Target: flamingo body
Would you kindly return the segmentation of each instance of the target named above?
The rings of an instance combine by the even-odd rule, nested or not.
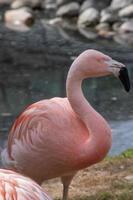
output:
[[[82,150],[83,146],[89,138],[88,131],[83,123],[77,115],[73,111],[67,98],[54,98],[49,100],[43,100],[33,104],[26,109],[18,118],[14,124],[11,130],[8,140],[8,148],[9,159],[13,160],[14,157],[16,161],[13,167],[14,167],[20,172],[24,172],[28,176],[34,178],[38,183],[42,183],[42,181],[47,179],[65,175],[71,173],[88,166],[96,162],[100,159],[102,159],[100,155],[96,157],[97,152],[94,152],[94,157],[87,162],[87,158],[82,155]],[[103,143],[102,148],[104,149],[104,142],[100,141]],[[105,154],[108,149],[106,148]],[[108,145],[108,141],[106,145]],[[9,165],[10,167],[10,160]]]
[[[1,169],[0,170],[0,199],[3,200],[51,200],[51,199],[43,190],[40,186],[29,178],[23,176],[19,174],[9,170]]]
[[[108,152],[111,146],[111,130],[108,124],[105,120],[99,113],[95,111],[85,98],[81,88],[82,80],[88,77],[96,77],[108,75],[113,73],[118,76],[122,68],[122,72],[120,77],[123,83],[125,82],[123,74],[125,73],[124,65],[113,60],[110,57],[95,50],[86,50],[74,61],[68,73],[66,84],[67,98],[54,98],[47,100],[43,100],[33,104],[26,109],[18,118],[15,122],[11,130],[9,135],[7,148],[2,153],[2,159],[4,166],[18,171],[32,178],[40,184],[44,180],[61,176],[64,187],[63,200],[67,199],[68,187],[76,171],[85,168],[102,160]],[[126,89],[129,90],[129,81],[126,85]],[[126,75],[126,81],[128,81],[127,74]]]

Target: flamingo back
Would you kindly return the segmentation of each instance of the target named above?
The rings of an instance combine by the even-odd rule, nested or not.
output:
[[[6,166],[10,167],[14,170],[15,169],[19,172],[31,177],[40,184],[45,180],[51,178],[57,177],[68,172],[72,171],[80,160],[79,157],[79,151],[80,147],[87,139],[89,137],[88,132],[84,124],[73,111],[67,98],[56,98],[58,97],[47,100],[43,100],[33,104],[26,109],[17,119],[11,129],[8,140],[8,145],[6,149],[2,152],[2,159]],[[37,168],[34,172],[33,168]]]
[[[29,178],[23,176],[19,174],[9,170],[1,169],[0,170],[0,199],[3,200],[40,200],[51,200],[51,199],[36,182],[33,181]]]

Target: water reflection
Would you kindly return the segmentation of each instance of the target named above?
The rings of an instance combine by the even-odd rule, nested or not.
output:
[[[56,29],[48,27],[45,29],[38,27],[34,29],[30,32],[21,34],[10,32],[5,28],[2,27],[2,32],[4,33],[1,38],[0,63],[1,63],[0,74],[0,118],[1,146],[4,142],[11,125],[19,113],[27,106],[32,103],[45,98],[50,98],[56,96],[64,97],[66,93],[65,90],[65,83],[67,72],[74,56],[76,56],[85,49],[90,48],[98,49],[108,54],[118,60],[125,63],[129,68],[131,80],[133,73],[133,69],[131,65],[133,61],[132,52],[132,48],[124,48],[111,42],[100,41],[88,43],[77,35],[70,33],[70,41],[64,39]],[[133,129],[133,104],[132,102],[133,94],[132,90],[128,95],[124,90],[120,82],[113,77],[106,77],[95,79],[85,80],[83,86],[84,93],[90,102],[110,123],[112,127],[114,139],[113,146],[111,153],[116,154],[129,147],[133,147],[131,140],[133,136],[132,127]],[[125,134],[126,136],[126,143],[125,140]]]

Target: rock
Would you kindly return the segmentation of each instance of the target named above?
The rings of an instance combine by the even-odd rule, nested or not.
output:
[[[64,5],[60,7],[59,8],[57,11],[56,15],[59,16],[77,16],[79,13],[80,5],[78,3],[74,2],[70,3]]]
[[[76,30],[77,32],[77,26],[76,25],[75,18],[70,19],[72,18],[64,18],[64,19],[60,17],[58,17],[47,21],[47,25],[48,24],[52,26],[56,26],[57,29],[57,27],[60,28],[67,29],[75,31]]]
[[[59,6],[70,3],[75,2],[79,3],[80,4],[84,1],[82,0],[56,0],[57,6]]]
[[[116,42],[125,46],[133,46],[133,33],[120,33],[122,34],[119,33],[117,34],[113,37]]]
[[[119,30],[120,33],[128,33],[126,32],[130,33],[128,32],[133,32],[133,19],[132,19],[128,21],[123,23],[120,27]]]
[[[83,27],[79,27],[79,30],[78,28],[79,33],[85,37],[86,38],[90,40],[93,40],[97,38],[98,36],[99,35],[95,32],[97,31],[93,31],[95,30],[87,27],[81,28]]]
[[[98,32],[98,35],[104,38],[109,39],[113,39],[113,38],[115,34],[115,32],[114,31],[110,31],[102,30]]]
[[[133,17],[133,4],[131,5],[130,5],[122,9],[118,12],[118,16],[123,17]]]
[[[0,0],[0,4],[10,4],[12,0]]]
[[[98,1],[96,0],[97,7],[101,10],[109,6],[112,0],[106,0]]]
[[[110,25],[107,23],[101,23],[99,24],[95,27],[95,28],[98,33],[98,35],[104,38],[108,39],[112,39],[115,33],[116,32],[112,31]]]
[[[87,9],[93,7],[99,10],[100,10],[106,7],[110,4],[111,0],[102,1],[92,0],[87,0],[83,1],[83,2],[81,6],[80,12],[82,12]]]
[[[133,3],[133,0],[112,0],[112,2],[110,6],[113,10],[118,10],[127,6]]]
[[[77,22],[76,18],[65,18],[67,19],[63,20],[62,28],[66,30],[78,31],[77,30]],[[69,21],[69,19],[70,19],[70,20]]]
[[[102,10],[101,13],[101,17],[100,21],[101,23],[105,22],[112,23],[118,20],[118,18],[117,13],[108,7],[108,8]]]
[[[4,17],[5,25],[9,28],[13,30],[20,31],[29,31],[31,26],[32,26],[34,22],[34,18],[30,9],[25,7],[17,9],[13,10],[10,10],[6,11]]]
[[[112,29],[115,31],[118,31],[120,26],[121,26],[121,22],[117,22],[112,25]]]
[[[57,7],[56,4],[55,0],[46,0],[42,2],[42,8],[49,9],[55,9]]]
[[[54,26],[62,26],[63,20],[61,17],[58,17],[48,20],[48,24]]]
[[[84,27],[93,25],[97,24],[99,20],[99,16],[100,14],[98,10],[94,8],[89,8],[87,9],[79,15],[78,22],[78,27]]]
[[[101,23],[99,24],[94,28],[98,31],[104,31],[102,30],[106,31],[110,31],[110,27],[108,23]]]
[[[42,0],[13,0],[13,3],[11,4],[11,8],[14,9],[27,6],[32,8],[41,7]]]
[[[125,177],[124,178],[128,181],[133,182],[133,175],[129,175]]]
[[[90,1],[86,0],[85,0],[81,6],[80,11],[80,12],[84,12],[82,11],[89,9],[87,8],[95,7],[95,0],[88,0]]]
[[[128,45],[133,45],[133,19],[131,20],[130,20],[126,22],[125,22],[120,26],[118,31],[114,38],[115,41],[121,44]]]

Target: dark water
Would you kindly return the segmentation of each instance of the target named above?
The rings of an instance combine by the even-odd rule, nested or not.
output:
[[[7,134],[14,120],[23,109],[30,104],[45,98],[50,98],[56,96],[65,97],[65,82],[68,69],[74,57],[84,50],[90,48],[98,49],[99,50],[126,64],[129,70],[131,85],[133,82],[133,48],[126,46],[122,46],[117,44],[112,41],[105,41],[100,39],[96,41],[87,41],[75,32],[62,31],[55,27],[51,27],[43,23],[37,22],[31,31],[26,33],[20,33],[9,31],[1,22],[0,27],[0,103],[0,128],[1,136],[0,145],[3,146],[7,137]],[[95,108],[97,110],[107,119],[111,126],[113,131],[113,145],[110,154],[118,154],[124,150],[133,146],[133,94],[132,89],[129,94],[125,92],[120,82],[113,77],[105,77],[102,78],[86,80],[83,85],[84,92],[87,98]]]

